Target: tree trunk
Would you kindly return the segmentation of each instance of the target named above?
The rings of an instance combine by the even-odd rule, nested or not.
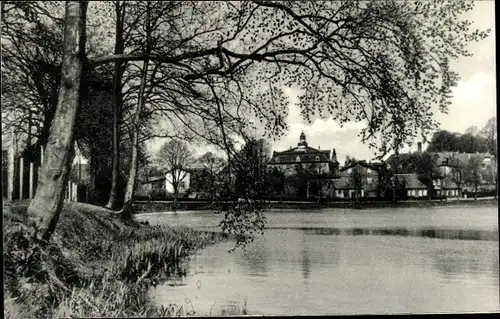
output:
[[[120,212],[125,220],[131,218],[131,209],[133,193],[135,188],[135,182],[137,174],[137,164],[139,141],[140,119],[140,115],[143,107],[144,101],[144,95],[146,84],[148,69],[148,59],[144,63],[141,79],[141,82],[139,92],[138,101],[135,108],[133,128],[132,137],[132,143],[131,158],[128,178],[124,200],[123,208]]]
[[[48,241],[56,227],[63,204],[63,201],[74,152],[74,129],[76,116],[80,103],[80,90],[83,64],[85,56],[86,30],[86,17],[87,3],[82,1],[66,1],[64,40],[64,50],[62,68],[62,77],[57,106],[53,123],[51,127],[45,154],[46,154],[41,170],[35,196],[28,209],[28,213],[38,217],[43,234],[42,239]]]
[[[105,207],[109,209],[114,209],[116,205],[120,166],[119,158],[119,149],[120,133],[119,129],[121,120],[122,100],[122,93],[121,88],[124,69],[121,62],[115,62],[114,87],[113,119],[112,142],[112,170],[111,189],[108,202]],[[115,54],[122,54],[124,50],[123,35],[123,23],[122,8],[118,0],[115,4],[116,19]]]
[[[433,185],[433,181],[431,177],[430,182],[430,184],[428,184],[428,200],[431,201],[432,199],[432,193],[434,189]]]
[[[13,199],[14,189],[15,167],[15,163],[16,141],[16,137],[13,129],[12,128],[11,141],[8,152],[8,176],[7,195],[8,199],[12,201]]]
[[[177,206],[178,190],[178,185],[177,185],[175,186],[174,187],[174,193],[173,210],[175,211],[177,210]]]

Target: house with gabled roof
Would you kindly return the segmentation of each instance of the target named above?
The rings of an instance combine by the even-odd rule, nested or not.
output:
[[[377,197],[377,188],[379,181],[379,174],[377,170],[377,164],[368,163],[364,161],[355,161],[346,166],[342,167],[339,171],[339,179],[333,180],[335,197],[344,198],[352,198],[356,196],[356,194],[361,197]],[[355,186],[352,178],[353,170],[360,170],[361,185]]]
[[[405,173],[401,174],[395,174],[394,176],[403,187],[406,191],[406,195],[410,198],[419,198],[428,196],[428,186],[422,183],[419,179],[417,174],[413,173]]]

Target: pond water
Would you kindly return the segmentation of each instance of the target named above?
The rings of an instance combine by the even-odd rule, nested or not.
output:
[[[442,207],[436,208],[373,209],[369,210],[331,209],[312,211],[267,211],[268,229],[244,250],[229,251],[235,244],[230,241],[210,246],[194,255],[186,263],[187,276],[158,286],[151,291],[151,297],[159,305],[181,304],[185,309],[194,309],[197,315],[242,314],[243,308],[249,315],[362,314],[481,312],[499,312],[499,269],[498,216],[497,207]],[[154,214],[139,216],[153,224],[185,225],[200,228],[215,228],[222,216],[209,213],[180,212],[176,214]]]

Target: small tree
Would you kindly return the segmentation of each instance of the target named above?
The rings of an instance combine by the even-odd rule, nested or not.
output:
[[[433,181],[441,178],[441,174],[437,165],[435,156],[427,152],[417,153],[412,154],[411,159],[414,170],[417,175],[420,182],[427,186],[428,192],[428,197],[430,201],[434,189],[433,185]]]
[[[283,193],[284,189],[285,178],[284,173],[277,168],[278,167],[273,167],[273,168],[266,170],[265,181],[265,190],[268,196],[272,198],[282,198]]]
[[[250,138],[236,156],[234,166],[236,173],[235,192],[240,196],[245,194],[249,196],[253,199],[258,199],[263,195],[264,187],[265,160],[269,151],[269,144],[263,139],[255,140],[257,139]]]
[[[465,171],[466,167],[466,163],[465,163],[457,158],[452,157],[451,159],[450,157],[448,164],[451,168],[451,174],[446,178],[449,180],[455,183],[460,190],[461,191],[464,181]],[[459,194],[459,197],[461,197],[461,194]]]
[[[217,156],[211,152],[207,152],[197,159],[197,163],[201,166],[202,170],[201,175],[196,181],[201,185],[196,185],[197,189],[210,194],[212,198],[215,198],[216,192],[217,194],[216,179],[218,174],[227,163],[222,157]]]
[[[192,162],[192,153],[188,146],[185,142],[173,139],[163,144],[163,145],[158,152],[157,157],[158,162],[165,172],[169,173],[170,177],[169,183],[170,182],[174,191],[174,203],[177,199],[179,194],[179,189],[187,177],[188,175],[187,169],[189,164]]]
[[[285,178],[285,183],[287,192],[289,197],[296,199],[304,200],[308,198],[309,182],[311,179],[311,173],[305,169],[301,163],[296,164],[296,165],[294,174],[289,176]]]
[[[365,175],[362,168],[358,166],[356,166],[351,169],[350,177],[349,175],[350,183],[354,186],[356,193],[356,200],[358,201],[361,196],[361,191],[363,187],[363,182],[366,176]]]
[[[498,174],[496,168],[496,162],[498,161],[497,152],[497,122],[496,117],[491,117],[488,121],[484,128],[482,129],[481,134],[486,140],[488,152],[493,155],[495,163],[491,166],[494,179],[495,187],[495,198],[497,198],[498,184]]]
[[[482,163],[481,158],[475,156],[470,158],[466,165],[465,170],[465,176],[464,181],[469,187],[473,187],[474,191],[474,198],[476,201],[477,197],[477,191],[482,179],[481,172],[481,167]]]

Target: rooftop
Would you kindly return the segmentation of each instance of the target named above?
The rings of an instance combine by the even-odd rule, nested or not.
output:
[[[291,148],[287,150],[279,152],[280,151],[274,151],[271,159],[268,164],[299,163],[309,163],[313,162],[322,163],[329,162],[338,164],[336,157],[335,149],[331,150],[322,150],[313,148],[308,146],[304,132],[302,132],[300,136],[299,142],[295,148]]]

